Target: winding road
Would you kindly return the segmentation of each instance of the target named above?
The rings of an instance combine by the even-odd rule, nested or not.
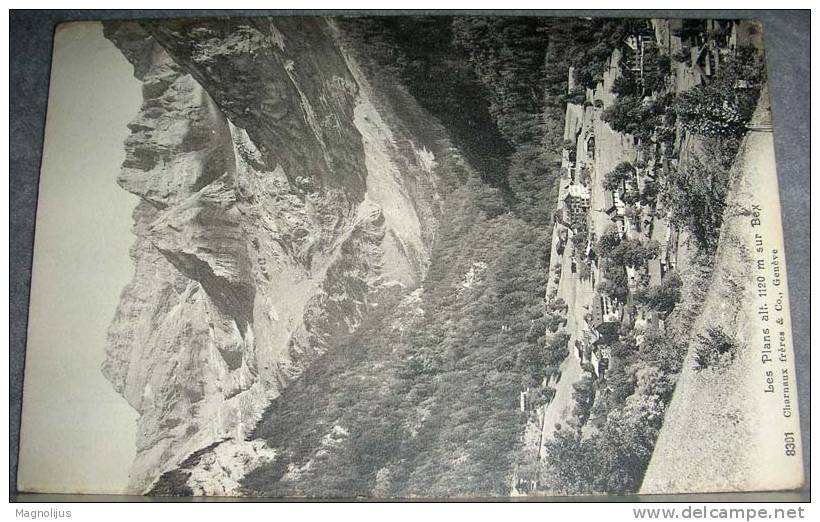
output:
[[[557,296],[565,301],[568,307],[567,323],[564,330],[570,334],[569,347],[571,354],[565,358],[560,367],[561,379],[557,384],[553,384],[556,392],[551,402],[546,405],[542,421],[542,430],[539,448],[539,457],[544,458],[544,445],[552,438],[556,423],[560,423],[570,415],[575,403],[572,396],[573,389],[572,385],[580,380],[583,373],[575,349],[575,340],[583,338],[583,332],[585,325],[584,315],[590,311],[594,293],[590,280],[579,280],[578,273],[571,272],[572,245],[568,243],[561,262],[562,266],[562,274],[558,287]]]

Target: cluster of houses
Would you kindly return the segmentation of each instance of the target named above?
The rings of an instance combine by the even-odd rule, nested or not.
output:
[[[603,379],[609,367],[611,356],[609,346],[613,340],[616,340],[623,321],[625,319],[624,308],[622,304],[616,303],[607,296],[599,293],[594,297],[591,315],[588,319],[589,329],[585,330],[583,338],[575,341],[575,355],[580,364],[588,363],[596,377]]]
[[[646,163],[641,162],[639,168],[632,168],[631,175],[627,175],[614,187],[610,186],[602,192],[602,201],[596,201],[594,210],[604,213],[609,219],[620,237],[656,241],[661,247],[660,255],[649,262],[646,269],[625,268],[630,295],[626,303],[619,303],[599,292],[595,294],[583,338],[576,340],[574,351],[580,363],[588,366],[597,378],[603,379],[610,366],[611,357],[609,348],[623,326],[652,322],[658,324],[659,318],[653,312],[638,310],[632,303],[631,295],[644,283],[658,285],[665,274],[675,268],[677,232],[665,219],[656,216],[663,211],[641,201],[641,193],[651,183],[655,183],[660,169],[667,168],[661,161],[650,160]],[[582,174],[595,168],[595,138],[590,129],[575,140],[576,148],[564,150],[563,167],[570,184],[563,188],[560,222],[575,234],[583,229],[593,229],[590,223],[593,200],[587,177]],[[588,256],[594,239],[590,236],[585,252],[577,254]],[[565,235],[558,238],[561,245],[566,242]]]
[[[751,22],[738,23],[732,20],[711,20],[677,19],[675,20],[654,20],[653,24],[656,40],[671,56],[676,49],[687,56],[688,65],[695,77],[695,83],[708,83],[719,70],[726,58],[744,47],[762,46],[761,34],[757,25]],[[743,88],[748,86],[738,84],[737,88]]]
[[[638,310],[632,303],[632,295],[642,284],[659,285],[667,272],[675,269],[678,237],[677,230],[665,219],[656,216],[653,208],[639,202],[640,192],[647,183],[654,182],[654,164],[644,169],[638,169],[633,177],[625,180],[616,189],[604,191],[601,211],[608,216],[620,237],[656,241],[660,246],[659,256],[649,261],[646,269],[637,269],[629,266],[625,267],[627,286],[630,292],[626,303],[619,303],[599,292],[595,294],[589,319],[589,331],[576,348],[576,355],[581,363],[588,363],[596,377],[603,379],[610,365],[610,352],[608,346],[618,338],[618,332],[623,326],[630,327],[639,323],[652,323],[657,327],[659,319],[655,312]],[[570,223],[579,223],[581,218],[578,214],[582,208],[589,212],[588,191],[568,192],[564,205],[573,202],[577,210],[567,216]]]
[[[593,194],[590,179],[601,179],[603,173],[596,173],[596,137],[592,126],[582,124],[584,117],[577,117],[567,128],[571,142],[562,150],[562,178],[569,181],[561,190],[561,207],[555,218],[563,227],[558,228],[558,253],[563,254],[568,237],[583,230],[596,230],[591,221],[594,212],[605,213],[620,238],[651,240],[661,245],[660,255],[649,261],[645,269],[625,268],[629,295],[625,302],[618,302],[597,290],[594,294],[584,331],[571,348],[579,362],[599,379],[604,379],[612,364],[611,347],[624,328],[635,328],[639,331],[648,325],[662,326],[662,320],[655,311],[641,309],[632,302],[632,294],[644,284],[659,285],[666,273],[675,269],[678,239],[677,232],[662,216],[664,209],[644,201],[641,196],[649,185],[657,182],[660,174],[674,166],[666,155],[656,160],[652,158],[635,162],[630,175],[625,175],[615,187],[609,186]],[[746,44],[751,35],[739,33],[737,24],[728,22],[710,22],[721,26],[700,28],[691,38],[692,62],[705,83],[720,65],[722,49],[733,49]],[[664,45],[657,27],[653,26],[633,32],[622,41],[620,67],[623,72],[641,80],[658,66],[657,52]],[[521,391],[519,408],[528,412],[540,399],[534,390]],[[706,33],[724,35],[731,43],[717,46],[707,38],[698,36]],[[572,254],[589,258],[595,236],[590,233],[585,251]],[[671,21],[672,26],[666,28],[666,35],[686,33],[685,28],[675,27],[676,21]],[[568,90],[573,90],[573,73],[569,71]]]
[[[584,331],[583,338],[576,340],[573,352],[581,365],[588,365],[588,369],[599,379],[605,379],[612,361],[611,354],[611,345],[618,340],[621,329],[626,328],[634,329],[638,332],[646,331],[650,326],[654,329],[663,328],[663,319],[655,310],[642,310],[630,303],[617,303],[605,294],[597,293],[594,298],[592,311],[588,318],[589,329]],[[643,343],[643,335],[639,334],[635,337],[638,347]]]
[[[621,237],[629,237],[631,228],[640,232],[644,227],[642,222],[631,223],[627,201],[640,208],[638,201],[642,188],[648,183],[655,182],[654,166],[640,171],[635,171],[633,176],[621,182],[619,186],[613,190],[605,190],[603,196],[600,211],[605,213],[610,219]],[[590,148],[587,157],[588,162],[576,167],[572,161],[568,162],[566,167],[570,178],[570,184],[566,188],[562,200],[562,214],[560,218],[564,225],[575,231],[588,227],[588,221],[591,208],[591,190],[578,179],[577,173],[589,168],[588,165],[594,161],[594,148]],[[589,139],[594,141],[594,136]]]

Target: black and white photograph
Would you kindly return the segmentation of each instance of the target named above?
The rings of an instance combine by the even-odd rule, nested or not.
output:
[[[17,483],[20,492],[293,499],[514,499],[798,490],[805,482],[798,395],[764,26],[753,19],[657,18],[472,14],[360,15],[216,16],[68,22],[55,29],[34,244]]]

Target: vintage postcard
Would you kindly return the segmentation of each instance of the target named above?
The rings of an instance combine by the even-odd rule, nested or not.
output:
[[[787,284],[762,26],[755,21],[451,16],[258,17],[65,23],[56,32],[36,235],[18,483],[21,491],[312,498],[488,498],[790,490],[804,482]]]

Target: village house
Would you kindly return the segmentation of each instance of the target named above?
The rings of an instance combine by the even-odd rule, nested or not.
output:
[[[594,135],[588,138],[586,142],[586,150],[587,160],[594,163],[595,157],[595,139]]]
[[[645,57],[647,51],[649,47],[655,45],[654,34],[646,33],[637,33],[627,36],[623,41],[625,53],[622,64],[626,69],[634,74],[639,78],[643,77]]]
[[[590,206],[590,192],[584,185],[574,184],[569,186],[567,193],[564,199],[564,220],[574,228],[580,228],[585,222]]]
[[[700,46],[691,47],[691,59],[692,69],[699,77],[701,83],[708,83],[715,72],[715,56],[712,51],[711,47],[707,42]]]
[[[658,286],[661,282],[662,276],[662,272],[661,261],[658,257],[654,259],[650,259],[647,264],[647,268],[649,276],[649,282],[650,286]]]
[[[626,231],[627,221],[625,210],[627,208],[617,192],[609,191],[605,191],[603,200],[602,211],[609,216],[610,220],[615,224],[618,233],[620,237],[624,236]]]
[[[633,201],[637,200],[640,194],[639,191],[637,178],[633,178],[627,179],[623,181],[622,188],[620,189],[623,196],[630,197]]]
[[[593,348],[590,358],[590,362],[594,373],[599,379],[603,379],[609,366],[611,355],[611,349],[607,346],[600,347]]]
[[[708,83],[713,76],[718,72],[725,55],[736,52],[736,44],[740,36],[741,41],[747,41],[744,35],[739,35],[736,28],[737,24],[731,24],[731,29],[725,21],[713,20],[707,20],[702,29],[690,37],[692,43],[691,52],[691,62],[693,71],[698,75],[701,83]]]
[[[633,293],[637,290],[638,286],[637,271],[634,267],[630,266],[626,266],[625,269],[627,280],[627,286],[630,292]]]
[[[566,228],[559,228],[557,235],[556,250],[557,255],[563,255],[564,250],[568,239],[568,234]]]
[[[664,220],[656,220],[652,231],[651,238],[659,243],[660,247],[659,256],[649,263],[650,284],[658,284],[660,280],[668,272],[675,269],[677,251],[676,247],[678,234],[668,221]]]
[[[602,294],[597,294],[593,300],[593,306],[591,327],[592,331],[596,338],[594,344],[606,341],[616,335],[620,326],[621,312],[621,307],[615,304],[610,297]]]
[[[637,313],[635,322],[634,323],[634,329],[636,333],[635,338],[636,346],[642,347],[646,339],[646,332],[650,330],[663,330],[665,326],[664,321],[656,310],[646,309],[642,309]]]
[[[675,269],[677,265],[677,260],[678,230],[668,225],[666,240],[664,244],[664,249],[661,254],[661,259],[665,261],[665,271],[670,271]]]

